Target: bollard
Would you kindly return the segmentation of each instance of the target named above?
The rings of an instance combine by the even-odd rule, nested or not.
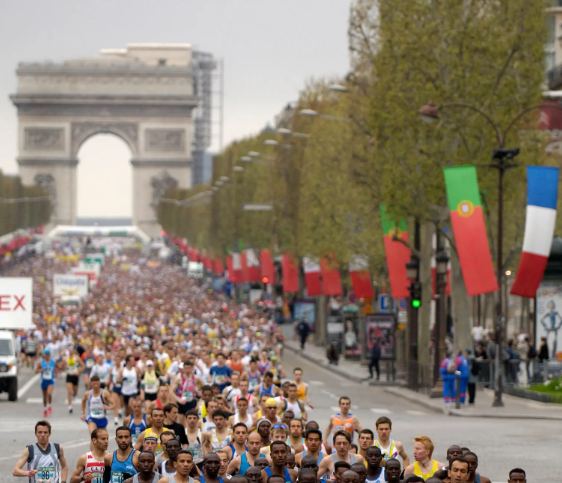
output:
[[[455,374],[456,377],[455,382],[455,408],[459,410],[461,406],[460,401],[460,375],[461,375],[460,371],[456,371]]]

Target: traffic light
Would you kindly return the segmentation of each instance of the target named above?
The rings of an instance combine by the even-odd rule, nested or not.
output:
[[[262,279],[262,283],[265,284],[269,283],[269,278],[267,276],[263,276]]]
[[[414,308],[419,308],[421,305],[421,285],[419,282],[415,282],[411,284],[410,289],[410,294],[411,306]]]

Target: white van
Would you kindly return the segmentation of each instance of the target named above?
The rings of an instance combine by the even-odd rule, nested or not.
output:
[[[17,401],[18,387],[18,372],[16,348],[16,344],[14,334],[10,331],[4,330],[0,330],[0,392],[7,392],[8,394],[9,401]]]

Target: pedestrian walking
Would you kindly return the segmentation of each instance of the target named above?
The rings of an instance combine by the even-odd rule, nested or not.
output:
[[[370,359],[369,368],[370,378],[373,378],[373,367],[376,372],[376,379],[379,380],[380,376],[380,370],[379,363],[381,355],[381,348],[380,343],[378,338],[376,338],[373,343],[373,347],[371,348],[370,355]]]
[[[327,352],[327,358],[330,365],[338,365],[339,358],[339,354],[338,353],[337,348],[333,342],[329,342],[331,343],[328,343]]]
[[[468,366],[469,371],[467,388],[469,399],[467,404],[471,405],[475,404],[476,389],[476,385],[478,381],[478,376],[480,368],[479,364],[475,356],[469,348],[466,352],[466,358]]]
[[[303,315],[302,320],[297,324],[296,329],[297,332],[300,338],[300,346],[303,351],[304,351],[307,338],[311,330],[306,318],[306,315]]]

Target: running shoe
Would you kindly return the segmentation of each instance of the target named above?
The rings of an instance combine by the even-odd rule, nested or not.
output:
[[[46,418],[47,418],[48,414],[48,412],[45,408],[43,417]]]

